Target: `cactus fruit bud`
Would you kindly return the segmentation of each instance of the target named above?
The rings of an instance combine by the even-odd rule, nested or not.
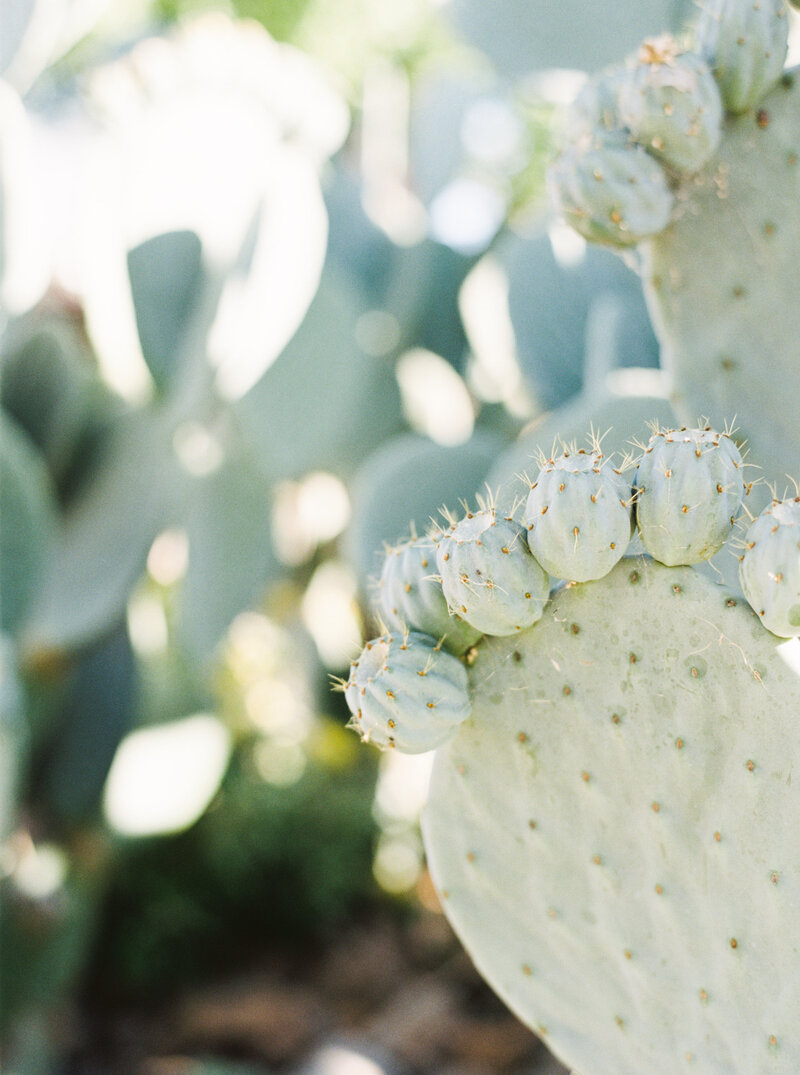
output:
[[[445,530],[437,544],[437,562],[444,594],[450,608],[483,633],[500,636],[514,634],[539,620],[549,596],[549,577],[530,552],[523,527],[512,520],[498,515],[494,509],[488,508],[468,515]]]
[[[594,139],[604,132],[622,131],[624,126],[619,113],[619,90],[628,76],[628,67],[623,64],[615,64],[587,80],[571,104],[565,118],[564,142],[573,144],[588,139]]]
[[[525,508],[528,543],[535,558],[550,574],[564,579],[581,582],[600,578],[609,572],[627,549],[632,532],[631,487],[598,451],[567,452],[545,463],[530,491]]]
[[[795,637],[800,635],[800,496],[784,501],[774,500],[753,522],[745,533],[745,550],[740,558],[739,571],[740,584],[747,600],[769,631],[780,637]]]
[[[441,651],[434,639],[417,631],[404,633],[386,634],[367,643],[358,659],[352,662],[349,678],[344,686],[345,697],[353,718],[348,725],[360,733],[363,740],[384,749],[395,749],[411,754],[432,750],[444,742],[470,714],[471,709],[465,665],[457,658]]]
[[[638,464],[636,483],[636,517],[642,542],[653,558],[668,566],[689,565],[708,559],[721,549],[730,535],[744,495],[741,454],[730,436],[708,428],[700,429],[665,430],[653,433]]]
[[[789,21],[786,3],[782,0],[704,0],[695,32],[696,49],[708,62],[718,83],[724,104],[729,112],[741,113],[755,107],[781,76],[788,49]]]
[[[642,147],[627,141],[618,134],[611,134],[586,144],[569,145],[559,156],[549,170],[548,177],[550,196],[555,208],[579,234],[592,241],[625,247],[661,232],[669,223],[675,200],[662,168]]]
[[[723,109],[720,93],[709,66],[701,56],[690,52],[682,52],[673,37],[665,35],[646,40],[639,49],[628,80],[621,88],[619,99],[620,115],[635,139],[675,170],[692,174],[704,166],[715,152],[721,140]]]
[[[456,655],[462,654],[479,640],[482,633],[462,619],[449,611],[441,586],[436,575],[437,569],[434,542],[428,538],[410,540],[387,550],[379,584],[375,611],[390,630],[399,631],[409,628],[442,640],[443,647]]]

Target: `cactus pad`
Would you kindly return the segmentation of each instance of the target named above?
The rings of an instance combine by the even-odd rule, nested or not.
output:
[[[752,459],[766,468],[777,458],[793,470],[800,462],[800,434],[797,419],[797,372],[800,361],[800,319],[796,291],[796,269],[800,214],[800,85],[795,71],[787,72],[756,109],[726,119],[724,136],[715,159],[684,189],[680,215],[664,232],[642,245],[645,289],[661,345],[662,361],[673,377],[675,409],[690,421],[702,413],[718,425],[735,414],[740,435],[750,446]]]
[[[800,679],[749,607],[690,567],[667,568],[645,557],[625,558],[603,579],[558,590],[537,625],[510,639],[484,639],[470,668],[473,714],[437,754],[423,826],[429,862],[447,914],[484,976],[514,1011],[543,1037],[556,1055],[583,1075],[754,1075],[794,1075],[800,1068],[798,953],[800,949],[800,858],[796,841],[800,804],[790,779],[798,758],[796,714],[800,705]]]

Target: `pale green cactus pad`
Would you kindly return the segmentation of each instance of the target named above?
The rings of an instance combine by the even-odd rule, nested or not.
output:
[[[479,644],[469,671],[473,713],[436,756],[423,829],[430,867],[448,916],[485,978],[520,1018],[542,1036],[557,1057],[581,1075],[795,1075],[800,1069],[800,841],[800,804],[794,771],[800,764],[798,642],[784,643],[767,632],[747,604],[690,567],[667,568],[645,557],[628,557],[601,580],[563,587],[554,594],[537,625],[511,638],[487,638]]]
[[[780,458],[787,469],[800,467],[800,424],[797,419],[800,394],[800,306],[797,295],[797,264],[800,241],[800,83],[797,69],[787,72],[757,108],[725,119],[723,139],[714,160],[697,176],[683,185],[679,213],[665,232],[641,245],[646,295],[661,345],[662,364],[671,372],[674,387],[673,404],[686,421],[696,421],[700,414],[721,425],[724,416],[737,415],[738,432],[751,446],[751,459],[769,471],[772,459]],[[783,482],[783,471],[773,477]]]

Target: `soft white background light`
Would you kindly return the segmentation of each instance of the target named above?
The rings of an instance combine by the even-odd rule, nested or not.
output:
[[[183,830],[194,823],[205,810],[218,789],[227,767],[231,749],[230,734],[219,719],[211,714],[196,714],[177,721],[136,730],[124,739],[117,750],[107,779],[104,797],[104,810],[107,821],[120,834],[131,837],[156,835]]]

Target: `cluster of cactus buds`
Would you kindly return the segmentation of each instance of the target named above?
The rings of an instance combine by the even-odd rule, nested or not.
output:
[[[450,920],[486,979],[567,1065],[591,1075],[671,1075],[684,1062],[712,1075],[795,1074],[800,1056],[794,1021],[799,995],[794,964],[773,922],[796,920],[797,856],[791,828],[800,818],[787,778],[795,762],[791,720],[800,702],[800,678],[782,650],[785,639],[800,636],[800,495],[774,501],[756,518],[749,510],[744,458],[731,432],[704,427],[658,428],[619,464],[602,453],[598,439],[543,459],[526,497],[507,517],[486,503],[428,535],[388,549],[375,600],[376,618],[394,625],[366,645],[343,686],[356,732],[378,747],[413,753],[436,750],[422,827],[430,871]],[[742,595],[695,567],[738,544]],[[752,985],[774,979],[792,1000],[782,1004],[777,986],[753,999]],[[753,900],[768,899],[771,910],[762,925],[750,913]]]
[[[558,210],[577,231],[589,240],[627,248],[663,231],[674,217],[679,186],[706,166],[720,146],[725,112],[737,115],[753,107],[780,78],[788,47],[789,20],[784,0],[715,0],[704,5],[688,48],[667,34],[645,40],[625,64],[618,64],[590,79],[575,101],[564,125],[564,144],[548,175],[552,198]]]
[[[353,717],[352,726],[371,743],[414,753],[434,748],[450,736],[471,711],[464,662],[483,636],[509,637],[531,628],[541,620],[553,593],[563,582],[573,586],[606,577],[629,551],[633,532],[641,539],[634,556],[643,552],[667,567],[691,566],[713,558],[733,536],[743,504],[753,485],[744,481],[742,455],[731,434],[706,427],[655,430],[636,455],[616,465],[602,453],[596,438],[589,449],[569,448],[542,461],[524,506],[525,526],[490,505],[468,512],[424,538],[414,538],[387,550],[374,607],[385,634],[369,642],[352,668],[345,692]],[[800,497],[784,502],[774,501],[748,529],[739,572],[745,597],[771,632],[784,637],[800,635]]]

